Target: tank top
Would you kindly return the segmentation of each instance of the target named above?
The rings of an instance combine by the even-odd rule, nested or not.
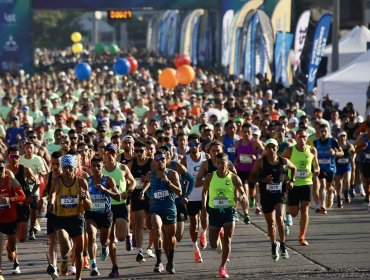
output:
[[[217,168],[213,163],[211,158],[210,157],[207,161],[208,168],[207,173],[207,174],[212,173],[217,170]]]
[[[292,148],[292,152],[290,160],[295,166],[297,169],[294,186],[300,186],[309,185],[313,184],[312,177],[313,176],[312,171],[312,162],[315,156],[311,153],[310,149],[310,145],[309,147],[308,144],[303,152],[298,151],[296,147],[296,145],[295,144]]]
[[[350,166],[350,158],[351,156],[350,147],[347,143],[347,146],[343,149],[344,155],[342,157],[338,157],[335,159],[336,165],[337,167],[341,168],[345,168]]]
[[[237,150],[237,158],[239,163],[236,167],[237,171],[247,172],[251,172],[254,164],[255,160],[252,160],[252,155],[258,156],[256,155],[258,154],[257,150],[253,148],[254,141],[252,140],[251,139],[247,145],[243,145],[242,140],[241,140],[238,145]]]
[[[151,169],[152,159],[148,159],[144,165],[138,165],[137,160],[135,157],[132,162],[132,166],[131,171],[132,174],[135,179],[136,183],[136,189],[143,189],[144,185],[144,183],[141,179],[141,176],[145,176]]]
[[[19,165],[19,169],[17,174],[15,176],[16,180],[18,181],[22,188],[22,189],[26,196],[27,198],[31,193],[31,191],[29,185],[26,181],[24,175],[24,167],[23,165]]]
[[[0,205],[0,223],[8,223],[16,221],[17,219],[16,203],[14,202],[8,202],[10,203]],[[10,179],[8,175],[5,175],[2,186],[1,184],[0,187],[0,197],[15,197],[15,191],[10,188],[9,181]]]
[[[363,150],[361,152],[360,157],[360,161],[363,163],[370,163],[370,140],[366,132],[364,135],[363,133],[363,139],[366,144],[367,142],[367,147]]]
[[[127,164],[132,161],[133,161],[133,158],[129,160],[125,159],[124,154],[123,152],[120,156],[120,163],[128,165]]]
[[[158,210],[162,212],[165,211],[171,212],[176,211],[175,200],[176,196],[174,192],[165,184],[164,184],[162,180],[157,177],[155,170],[151,173],[149,193],[151,200],[150,209],[153,211]],[[166,176],[169,177],[170,175],[170,170],[166,168]]]
[[[217,172],[218,171],[214,171],[212,177],[209,188],[209,194],[208,207],[215,209],[222,209],[236,206],[235,205],[235,188],[232,181],[232,176],[230,171],[224,178],[218,177]]]
[[[88,210],[97,213],[109,213],[111,210],[111,200],[110,196],[107,195],[98,189],[97,189],[95,184],[93,182],[93,176],[90,176],[87,181],[88,185],[88,189],[92,203],[92,207]],[[101,180],[101,185],[105,187],[107,186],[107,179],[108,177],[104,175]]]
[[[259,175],[263,178],[272,175],[273,179],[271,184],[262,183],[261,181],[260,186],[260,190],[261,194],[265,193],[274,194],[281,194],[286,191],[285,190],[285,186],[284,181],[285,171],[283,163],[283,159],[280,157],[278,157],[278,163],[274,165],[270,164],[265,155],[263,158],[263,169],[261,173]]]
[[[320,167],[320,170],[331,173],[336,173],[335,156],[333,155],[329,155],[329,150],[333,147],[332,143],[332,139],[330,136],[327,140],[327,144],[325,145],[321,144],[320,138],[314,141],[318,154],[318,159]]]
[[[189,153],[186,156],[186,162],[187,166],[186,166],[189,173],[195,177],[196,177],[199,171],[201,165],[206,159],[206,155],[202,150],[200,160],[197,162],[193,161]],[[201,201],[202,199],[202,192],[203,188],[201,187],[197,187],[199,188],[193,188],[193,189],[188,198],[189,201]]]
[[[114,181],[120,194],[124,193],[125,192],[127,187],[127,183],[125,177],[125,173],[121,168],[120,164],[116,164],[116,165],[115,169],[111,172],[109,172],[105,169],[103,169],[102,174],[111,177]],[[114,205],[125,204],[127,200],[123,200],[117,201],[113,199],[111,199],[111,204]]]
[[[80,199],[80,190],[79,181],[76,177],[71,187],[65,185],[62,181],[61,177],[58,178],[59,186],[59,190],[56,195],[56,208],[55,215],[61,217],[67,217],[78,216],[84,212],[83,206]]]
[[[223,146],[224,144],[224,150],[227,155],[228,155],[229,159],[232,163],[234,163],[236,156],[236,150],[234,144],[237,141],[241,139],[236,135],[234,139],[230,138],[227,134],[224,137]]]

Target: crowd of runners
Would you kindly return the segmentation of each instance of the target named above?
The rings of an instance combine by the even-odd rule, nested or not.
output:
[[[21,274],[21,263],[16,246],[17,242],[36,242],[40,231],[40,213],[46,213],[49,263],[46,271],[55,279],[62,275],[73,275],[80,280],[82,269],[90,269],[90,276],[100,276],[98,263],[110,259],[112,267],[109,277],[115,278],[120,276],[117,250],[122,250],[118,242],[125,242],[127,251],[137,250],[136,261],[142,263],[147,258],[156,258],[154,272],[175,274],[176,244],[186,237],[192,240],[195,263],[203,262],[202,251],[208,247],[221,253],[220,267],[215,267],[220,278],[228,278],[227,268],[235,225],[240,220],[247,225],[254,221],[251,211],[256,215],[264,215],[271,244],[272,261],[290,257],[285,242],[294,218],[300,213],[298,243],[303,246],[309,245],[306,235],[308,227],[311,197],[318,215],[325,215],[330,207],[345,208],[355,195],[361,195],[369,204],[370,184],[370,116],[360,117],[351,103],[343,107],[326,97],[318,108],[316,93],[306,93],[298,89],[290,91],[259,76],[257,89],[253,90],[241,77],[223,75],[217,72],[198,69],[194,83],[171,90],[161,88],[157,81],[159,59],[147,54],[138,60],[147,62],[146,66],[129,76],[115,76],[110,67],[102,62],[93,66],[93,75],[87,81],[77,81],[71,69],[64,70],[62,62],[37,74],[29,76],[23,72],[17,75],[6,74],[0,78],[0,220],[1,250],[5,249],[9,261],[14,263],[12,274]],[[144,245],[145,233],[149,233],[148,243]],[[185,232],[185,220],[189,223],[189,232]],[[41,53],[39,60],[46,61]]]

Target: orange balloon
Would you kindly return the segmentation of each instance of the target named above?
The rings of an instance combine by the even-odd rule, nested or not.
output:
[[[194,70],[191,66],[187,65],[182,65],[177,69],[176,76],[179,83],[183,85],[187,85],[191,83],[194,79],[195,78],[195,74]]]
[[[176,77],[176,70],[172,68],[165,68],[159,76],[159,82],[161,86],[167,89],[171,89],[175,88],[178,84],[178,81]]]

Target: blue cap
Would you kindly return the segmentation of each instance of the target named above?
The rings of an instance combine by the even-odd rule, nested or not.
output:
[[[67,155],[62,156],[61,161],[62,167],[68,167],[70,166],[74,168],[77,168],[77,156],[67,154]]]
[[[116,145],[112,143],[108,143],[105,147],[105,151],[112,150],[117,153],[118,151],[118,149]]]

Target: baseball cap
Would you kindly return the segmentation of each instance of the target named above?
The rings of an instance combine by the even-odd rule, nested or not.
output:
[[[267,146],[270,144],[273,144],[274,146],[278,146],[278,143],[276,139],[271,138],[269,139],[265,142],[266,147]]]
[[[261,134],[261,130],[257,129],[254,129],[252,132],[253,135],[257,135],[260,136]]]
[[[13,116],[12,118],[13,122],[15,120],[19,120],[19,117],[17,116]]]
[[[116,133],[122,134],[122,130],[121,127],[117,126],[115,126],[112,128],[112,132],[113,134]]]
[[[106,131],[107,127],[105,125],[101,125],[97,127],[97,130],[100,131]]]
[[[123,141],[126,141],[134,143],[135,142],[133,137],[129,135],[127,135],[123,137]]]
[[[51,124],[51,120],[49,119],[44,119],[43,122],[44,125]]]
[[[67,154],[67,155],[62,156],[61,161],[62,167],[68,167],[70,166],[74,168],[77,168],[77,158],[76,156]]]
[[[298,123],[298,119],[296,117],[292,117],[289,119],[289,123]]]
[[[260,99],[256,101],[257,106],[258,105],[262,105],[263,103],[261,99]]]
[[[112,150],[117,153],[118,151],[118,149],[116,145],[112,143],[108,143],[105,147],[104,149],[105,151]]]

